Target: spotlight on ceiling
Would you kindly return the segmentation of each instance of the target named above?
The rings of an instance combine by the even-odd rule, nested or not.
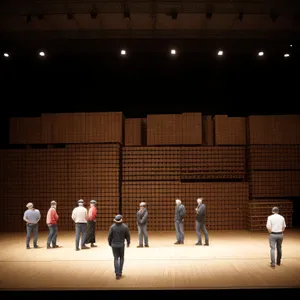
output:
[[[170,53],[172,54],[170,55],[176,55],[176,50],[175,49],[171,49]]]
[[[126,50],[122,49],[124,50],[121,50],[121,55],[124,56],[126,55]]]
[[[218,56],[222,56],[224,54],[222,50],[219,50],[217,54]]]
[[[290,54],[289,53],[285,53],[284,56],[286,58],[290,56]]]
[[[40,53],[39,51],[39,56],[44,57],[45,56],[45,52],[41,51]]]
[[[4,53],[3,56],[7,58],[9,57],[9,54],[8,53]]]
[[[260,51],[258,54],[258,56],[264,56],[264,52]]]

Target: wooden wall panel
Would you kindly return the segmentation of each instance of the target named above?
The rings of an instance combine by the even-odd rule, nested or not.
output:
[[[243,117],[229,117],[226,115],[214,115],[215,129],[215,145],[246,145],[246,119]]]
[[[185,145],[198,145],[202,144],[202,114],[200,113],[183,113],[182,116],[182,144]]]
[[[175,114],[166,115],[165,113],[161,115],[147,115],[147,145],[180,145],[182,142],[182,136],[181,115]]]
[[[29,117],[31,118],[11,118],[10,121],[10,144],[40,144],[42,141],[42,125],[41,118],[37,117],[38,118],[33,118]]]
[[[128,146],[138,146],[142,145],[142,119],[140,118],[130,118],[125,120],[125,145]]]
[[[248,116],[249,144],[300,144],[300,115],[273,115],[271,116]]]

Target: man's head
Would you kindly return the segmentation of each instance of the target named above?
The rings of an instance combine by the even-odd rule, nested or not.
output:
[[[122,215],[119,214],[115,216],[114,221],[116,223],[122,223],[122,219],[123,219]]]
[[[94,200],[91,200],[90,203],[91,206],[94,206],[98,203]]]
[[[29,202],[31,203],[29,203],[25,206],[29,209],[33,209],[34,205],[33,207],[33,203]]]
[[[146,207],[146,203],[145,202],[141,202],[140,205],[140,209],[145,209]]]
[[[79,200],[78,201],[78,206],[83,206],[84,205],[84,201],[85,200],[81,199]]]
[[[199,205],[202,204],[203,198],[199,198],[198,197],[197,202]]]
[[[181,203],[181,200],[180,199],[176,199],[175,202],[178,207]]]
[[[51,207],[56,208],[57,204],[57,202],[53,200],[54,201],[51,201],[50,205],[51,203]]]
[[[273,215],[274,214],[278,214],[279,212],[279,208],[277,207],[273,207],[272,210]]]

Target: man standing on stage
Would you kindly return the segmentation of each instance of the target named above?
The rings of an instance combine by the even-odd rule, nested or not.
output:
[[[270,234],[269,238],[270,250],[271,262],[270,264],[271,268],[275,268],[275,247],[277,250],[277,256],[276,263],[279,267],[281,263],[282,254],[282,250],[283,232],[284,232],[286,227],[285,218],[279,214],[279,210],[276,206],[272,210],[273,215],[271,215],[268,217],[266,226]]]
[[[130,245],[130,234],[128,226],[122,223],[122,219],[123,219],[122,215],[117,215],[114,219],[115,224],[112,225],[109,230],[108,237],[108,243],[112,248],[112,250],[114,258],[114,265],[116,277],[117,280],[121,279],[123,270],[124,260],[125,247],[124,243],[126,238],[128,248]]]
[[[41,217],[40,211],[37,209],[35,209],[32,203],[29,203],[26,205],[27,209],[24,214],[23,219],[26,223],[26,230],[27,234],[26,241],[26,248],[30,250],[30,242],[31,234],[33,231],[34,239],[33,237],[33,242],[34,248],[39,248],[37,244],[38,238],[38,223]]]
[[[84,206],[84,202],[81,198],[78,202],[78,207],[74,208],[73,212],[72,213],[72,218],[75,223],[76,233],[76,251],[80,251],[79,247],[80,235],[81,237],[81,249],[90,249],[89,247],[85,246],[84,242],[85,242],[86,229],[87,225],[87,221],[88,217],[87,210]]]
[[[146,203],[145,202],[141,202],[140,205],[140,209],[137,213],[137,223],[138,231],[139,245],[136,247],[141,248],[143,247],[143,239],[144,237],[144,241],[145,247],[149,247],[148,240],[147,225],[148,215],[148,211],[146,207]]]
[[[186,211],[184,205],[180,202],[182,201],[178,199],[174,202],[176,203],[175,212],[175,226],[177,241],[173,244],[177,245],[180,244],[184,244],[184,223],[183,225],[185,214],[186,216]]]
[[[197,201],[198,205],[196,209],[196,231],[198,238],[198,243],[197,241],[196,245],[202,245],[202,239],[200,230],[204,233],[205,237],[205,246],[209,246],[209,239],[207,230],[205,225],[206,211],[206,205],[202,203],[203,199],[204,198],[198,198]]]
[[[59,248],[59,247],[56,242],[57,242],[57,237],[58,229],[57,222],[59,217],[57,213],[56,208],[57,204],[56,201],[52,201],[51,204],[51,206],[48,211],[46,219],[46,222],[49,229],[49,232],[47,242],[47,249],[51,249],[51,245],[52,243],[52,248]]]
[[[97,247],[97,245],[95,245],[95,232],[96,222],[97,212],[96,203],[98,203],[94,200],[91,200],[90,203],[90,207],[88,213],[88,217],[87,228],[85,244],[91,244],[91,247]]]

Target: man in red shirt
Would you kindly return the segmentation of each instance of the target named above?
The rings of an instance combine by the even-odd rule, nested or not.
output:
[[[59,248],[59,247],[56,243],[58,230],[57,223],[59,217],[56,211],[56,205],[57,205],[56,201],[51,201],[51,206],[48,211],[46,220],[47,226],[48,224],[49,231],[47,243],[47,249],[51,249],[51,242],[52,244],[52,248]]]
[[[97,213],[96,203],[98,203],[94,200],[91,200],[90,203],[90,207],[88,213],[88,221],[86,235],[85,244],[91,244],[91,247],[97,247],[97,245],[95,245],[95,229]]]

